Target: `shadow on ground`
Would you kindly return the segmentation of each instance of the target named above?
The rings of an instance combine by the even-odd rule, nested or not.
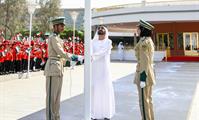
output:
[[[191,79],[189,77],[185,77],[187,71],[182,72],[181,69],[177,68],[175,72],[168,71],[170,68],[161,69],[160,71],[157,66],[158,73],[156,73],[157,77],[157,83],[153,91],[153,96],[155,116],[155,120],[186,120],[187,115],[189,110],[196,85],[197,81],[198,81],[199,75],[196,76]],[[124,77],[114,82],[114,86],[116,99],[116,113],[112,120],[140,120],[140,113],[139,109],[137,93],[137,89],[133,82],[134,74],[129,75]],[[84,101],[83,94],[64,101],[61,104],[61,120],[84,120],[84,110],[83,99]],[[45,109],[34,113],[24,117],[18,120],[45,120]],[[164,64],[160,67],[164,68]],[[192,73],[195,75],[197,73]]]

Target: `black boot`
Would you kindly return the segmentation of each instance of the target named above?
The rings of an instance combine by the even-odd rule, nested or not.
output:
[[[90,118],[92,119],[90,120],[98,120],[96,119]]]
[[[104,118],[104,120],[111,120],[108,118]]]

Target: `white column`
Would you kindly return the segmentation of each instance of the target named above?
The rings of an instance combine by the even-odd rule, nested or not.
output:
[[[85,0],[85,6],[84,27],[85,34],[84,38],[85,44],[84,42],[85,46],[85,50],[84,54],[85,58],[84,75],[84,111],[85,109],[84,114],[84,120],[91,120],[91,70],[92,72],[91,67],[91,50],[90,52],[91,44],[91,0]]]

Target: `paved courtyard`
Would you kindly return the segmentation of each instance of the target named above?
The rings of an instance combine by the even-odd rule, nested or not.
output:
[[[197,87],[199,79],[199,63],[189,63],[181,62],[177,63],[169,62],[158,62],[160,63],[155,63],[155,67],[157,83],[154,88],[153,93],[153,99],[154,103],[155,115],[156,120],[199,120],[198,112],[199,108],[198,99],[199,101],[199,86]],[[0,76],[0,120],[45,120],[45,78],[42,71],[38,72],[31,73],[31,79],[17,79],[17,75]],[[114,87],[116,99],[116,114],[112,120],[141,120],[140,116],[138,102],[137,91],[136,87],[133,83],[136,62],[112,62],[111,66],[114,83]],[[61,115],[62,120],[83,120],[83,113],[84,108],[83,101],[83,75],[84,65],[78,66],[73,70],[65,70],[64,81],[62,91]],[[72,86],[71,88],[68,86]]]

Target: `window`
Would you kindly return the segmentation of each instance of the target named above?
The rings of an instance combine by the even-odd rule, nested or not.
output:
[[[198,44],[199,42],[198,37],[198,33],[194,32],[189,32],[191,33],[183,33],[184,37],[184,46],[185,48],[183,49],[191,51],[196,50],[197,50],[199,45]]]
[[[174,47],[173,46],[175,45],[171,45],[170,42],[170,38],[169,35],[171,34],[165,33],[158,33],[157,35],[157,39],[155,43],[156,47],[157,45],[156,49],[160,51],[166,50],[167,47],[171,47],[172,46],[173,49]],[[172,41],[173,43],[173,40]]]
[[[169,43],[170,47],[170,50],[174,50],[174,34],[173,33],[169,33],[169,39],[170,45]]]
[[[199,44],[198,33],[196,32],[184,32],[183,35],[183,39],[184,43],[183,41],[184,45],[185,55],[190,56],[198,56],[197,50],[199,46]]]
[[[184,47],[183,42],[183,33],[178,33],[177,35],[178,49],[179,50],[183,50]]]

